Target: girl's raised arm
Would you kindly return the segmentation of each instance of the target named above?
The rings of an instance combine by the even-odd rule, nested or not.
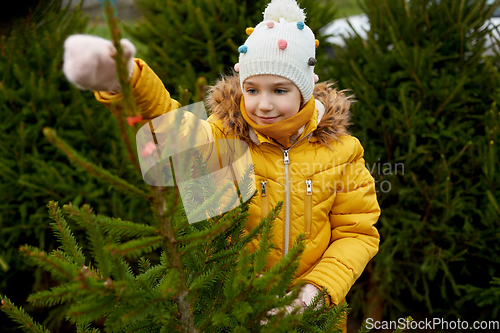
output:
[[[72,35],[64,42],[64,58],[63,71],[67,79],[78,88],[84,90],[93,90],[97,100],[114,112],[119,107],[122,96],[114,57],[116,50],[111,41],[99,37],[87,35]],[[176,100],[172,99],[161,81],[147,64],[140,59],[134,58],[136,50],[133,44],[125,39],[121,39],[123,50],[136,103],[144,120],[152,119],[169,111],[177,109],[181,106]]]

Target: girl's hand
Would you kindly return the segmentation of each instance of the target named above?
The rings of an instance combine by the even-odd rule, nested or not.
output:
[[[313,285],[308,283],[303,287],[299,296],[299,298],[302,302],[302,306],[305,307],[309,306],[312,302],[313,298],[317,296],[320,292],[320,291],[317,287]]]
[[[64,47],[64,57],[63,71],[67,79],[78,88],[83,90],[106,91],[117,93],[121,92],[121,89],[116,71],[115,59],[113,57],[116,53],[116,49],[110,41],[99,37],[87,35],[72,35],[65,40]],[[134,65],[135,46],[128,39],[121,39],[121,45],[123,49],[129,75],[129,80],[132,76]]]
[[[313,298],[318,295],[320,291],[317,287],[313,285],[308,283],[302,288],[299,294],[299,297],[293,301],[291,305],[285,306],[285,310],[287,314],[291,313],[293,309],[300,306],[301,308],[298,312],[302,312],[305,307],[309,306],[312,302]],[[267,315],[275,315],[279,313],[279,310],[275,308],[269,311]],[[269,322],[266,320],[262,320],[261,325],[265,325]]]

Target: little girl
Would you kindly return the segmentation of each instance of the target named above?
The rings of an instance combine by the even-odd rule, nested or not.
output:
[[[305,15],[294,0],[273,0],[266,8],[263,21],[254,28],[247,29],[248,37],[244,45],[239,47],[239,63],[234,66],[236,72],[219,80],[209,91],[206,103],[212,114],[203,124],[202,132],[215,138],[237,138],[249,143],[259,195],[252,198],[246,230],[252,230],[280,200],[284,202],[283,208],[275,222],[273,241],[276,246],[268,258],[268,267],[272,266],[285,255],[299,234],[306,234],[306,245],[296,277],[307,281],[298,302],[306,307],[323,286],[330,295],[329,303],[338,304],[344,300],[348,291],[378,250],[379,234],[374,226],[380,214],[373,179],[366,167],[360,142],[347,131],[351,100],[342,93],[331,88],[331,83],[317,83],[318,77],[314,74],[316,41],[314,34],[305,23]],[[80,88],[96,90],[95,95],[98,101],[109,107],[121,97],[112,56],[115,51],[111,43],[92,36],[74,35],[65,42],[64,71],[68,79]],[[143,60],[133,58],[136,49],[125,39],[122,43],[128,63],[133,92],[144,119],[152,119],[180,107],[179,103],[171,98],[160,80]],[[258,240],[249,245],[254,249]]]

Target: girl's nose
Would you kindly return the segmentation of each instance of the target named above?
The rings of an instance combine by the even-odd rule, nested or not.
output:
[[[272,111],[273,109],[273,104],[270,98],[265,96],[263,96],[259,104],[259,109],[262,111]]]

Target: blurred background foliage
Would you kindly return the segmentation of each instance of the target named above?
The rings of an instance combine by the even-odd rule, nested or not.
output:
[[[487,5],[486,1],[426,0],[364,0],[361,7],[369,19],[371,28],[366,38],[355,36],[346,40],[346,47],[333,47],[336,57],[328,63],[329,77],[335,78],[340,89],[351,89],[358,101],[353,108],[353,133],[363,142],[367,162],[377,182],[382,213],[378,226],[382,237],[380,252],[370,264],[367,272],[351,291],[350,304],[360,316],[390,319],[411,315],[417,320],[427,317],[474,320],[498,318],[500,307],[498,284],[500,273],[500,237],[499,110],[500,92],[498,66],[498,33],[490,36],[491,27],[486,26],[498,4]]]
[[[485,56],[487,36],[498,46],[498,42],[483,25],[498,3],[491,7],[484,1],[440,0],[364,0],[359,2],[346,0],[301,0],[299,5],[306,8],[308,24],[320,41],[317,70],[321,80],[333,79],[339,89],[350,89],[358,101],[354,106],[352,131],[363,143],[368,167],[377,181],[382,214],[378,226],[382,237],[380,250],[347,297],[353,312],[349,321],[371,318],[395,319],[412,315],[415,319],[434,317],[473,320],[497,318],[500,307],[500,213],[499,110],[500,96],[499,53],[494,49]],[[51,313],[37,312],[24,301],[30,292],[51,287],[50,278],[25,264],[17,250],[20,245],[31,244],[49,251],[56,246],[50,232],[45,205],[49,201],[89,203],[97,213],[139,222],[149,208],[148,203],[120,193],[71,165],[42,135],[42,128],[49,126],[87,158],[139,187],[144,186],[140,174],[131,163],[123,143],[117,118],[94,100],[92,92],[82,92],[69,85],[62,74],[62,46],[66,36],[77,33],[91,33],[110,38],[103,21],[88,18],[77,6],[67,6],[58,0],[32,0],[18,5],[8,14],[3,10],[0,28],[0,112],[4,119],[0,135],[0,292],[25,308],[54,332],[69,330],[56,307]],[[207,84],[213,84],[220,74],[230,72],[237,60],[237,47],[246,40],[245,28],[260,23],[267,0],[236,2],[232,0],[192,0],[186,1],[136,0],[140,15],[136,20],[124,22],[123,34],[138,47],[137,55],[149,63],[175,98],[185,104],[202,98]],[[344,47],[329,45],[318,30],[335,18],[365,12],[372,24],[367,39],[356,36],[347,39]],[[334,49],[334,58],[327,56],[326,47]],[[1,312],[0,322],[8,323]]]
[[[39,1],[31,7],[24,7],[4,25],[0,39],[0,115],[3,120],[0,125],[0,286],[1,293],[15,299],[29,311],[41,322],[50,322],[49,327],[52,331],[66,330],[60,327],[62,318],[56,310],[51,313],[39,313],[24,301],[28,294],[34,290],[47,289],[52,284],[49,276],[41,270],[35,270],[26,264],[17,251],[20,245],[27,244],[38,246],[49,251],[56,247],[56,241],[51,232],[45,206],[51,199],[61,203],[92,203],[99,212],[129,220],[141,221],[150,207],[146,201],[123,195],[96,178],[91,178],[88,173],[71,165],[65,155],[48,143],[42,133],[43,128],[47,126],[53,127],[81,153],[95,163],[139,186],[144,186],[140,173],[131,164],[122,140],[120,130],[114,115],[96,101],[91,92],[82,92],[69,85],[62,72],[63,43],[67,36],[84,31],[89,21],[78,8],[63,7],[60,1]],[[2,331],[9,331],[10,321],[0,312]],[[87,243],[82,237],[81,243]]]

